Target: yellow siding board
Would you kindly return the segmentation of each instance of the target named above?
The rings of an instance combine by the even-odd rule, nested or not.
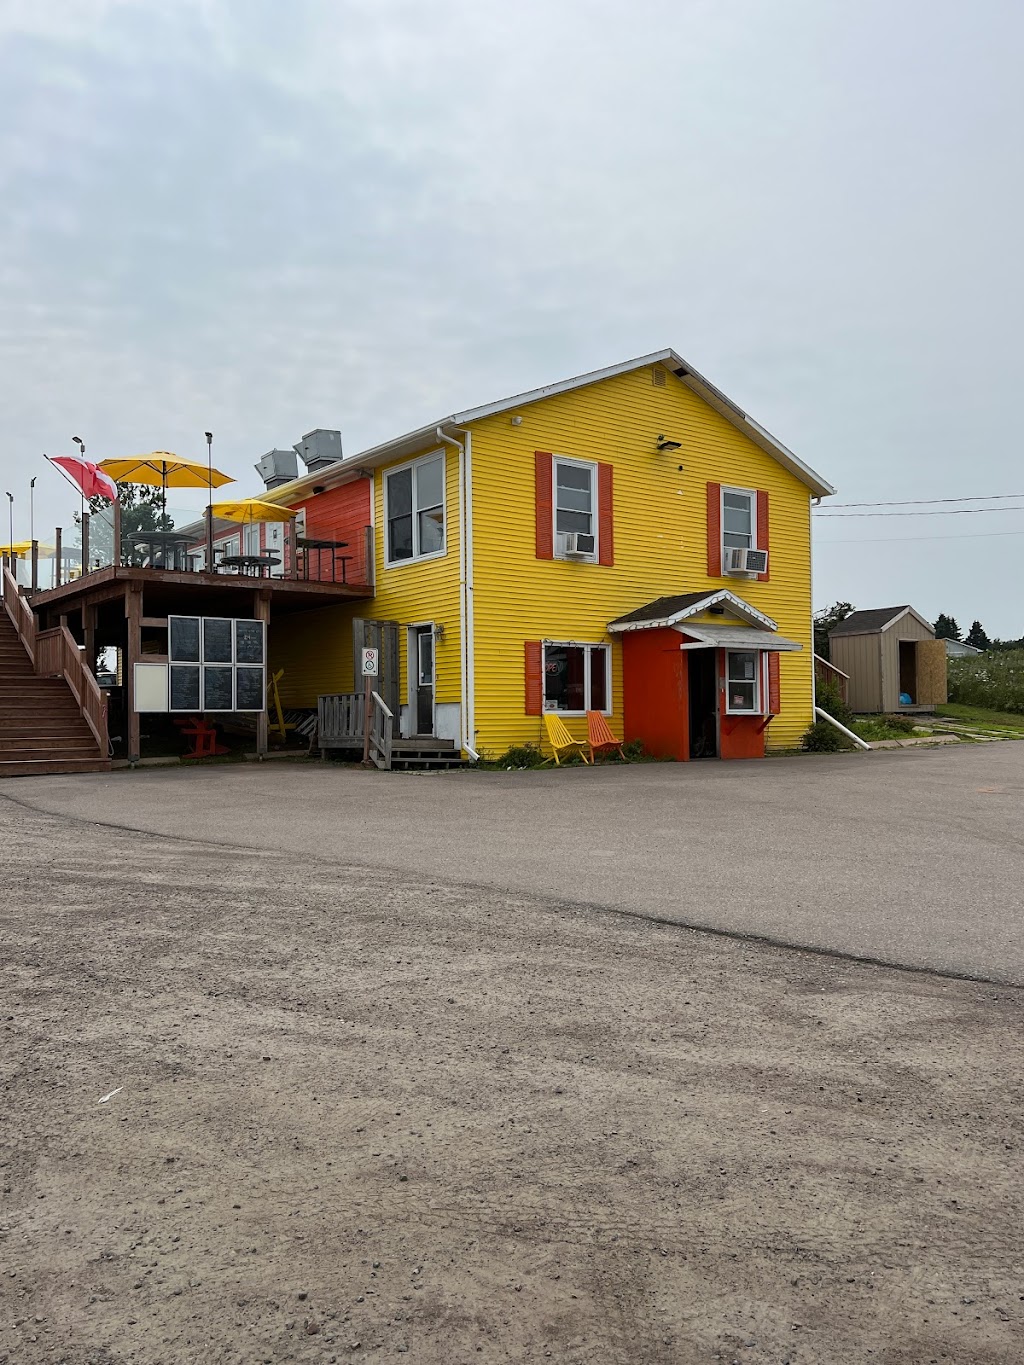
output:
[[[522,425],[512,426],[508,412],[485,419],[473,425],[475,608],[475,700],[477,748],[492,755],[513,743],[541,739],[542,718],[524,714],[524,641],[548,638],[613,644],[613,728],[622,731],[621,647],[605,631],[608,621],[663,594],[728,588],[778,623],[780,633],[805,645],[801,653],[780,656],[782,712],[768,730],[769,747],[793,747],[811,721],[812,690],[810,543],[810,490],[670,374],[663,389],[654,386],[647,368],[536,402],[522,410]],[[534,451],[613,463],[615,566],[535,558]],[[710,481],[769,491],[771,577],[769,582],[707,577],[706,484]],[[679,452],[657,453],[655,439],[662,433],[682,443]],[[568,720],[570,731],[581,737],[585,721]]]

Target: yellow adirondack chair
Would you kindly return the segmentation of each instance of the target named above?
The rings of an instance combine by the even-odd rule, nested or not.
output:
[[[575,740],[561,719],[556,714],[545,712],[543,718],[548,741],[553,751],[553,758],[556,765],[560,765],[560,755],[577,753],[584,763],[589,763],[585,750],[585,741]]]
[[[587,711],[588,737],[587,743],[590,753],[590,762],[595,762],[597,753],[618,751],[624,762],[625,757],[622,747],[622,742],[615,736],[602,713],[597,711]]]

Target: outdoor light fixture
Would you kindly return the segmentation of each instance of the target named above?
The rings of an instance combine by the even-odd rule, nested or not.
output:
[[[659,452],[666,452],[678,450],[682,447],[680,442],[668,439],[665,435],[662,434],[657,437],[657,448]]]

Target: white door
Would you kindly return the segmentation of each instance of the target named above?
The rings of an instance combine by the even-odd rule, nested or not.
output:
[[[283,577],[285,572],[284,557],[284,540],[285,528],[283,523],[266,523],[266,552],[277,556],[279,561],[277,565],[273,566],[270,570],[270,577]]]

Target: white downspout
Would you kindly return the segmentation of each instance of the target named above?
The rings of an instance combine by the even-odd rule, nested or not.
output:
[[[435,431],[439,440],[456,448],[459,453],[459,481],[460,555],[459,564],[460,582],[459,589],[460,611],[460,745],[475,762],[480,758],[474,746],[474,724],[472,690],[473,668],[472,552],[471,434],[468,430],[458,429],[465,440],[461,442],[446,433],[439,425]]]
[[[815,705],[815,714],[821,719],[831,724],[858,747],[864,750],[870,750],[872,746],[841,723],[828,712]]]

